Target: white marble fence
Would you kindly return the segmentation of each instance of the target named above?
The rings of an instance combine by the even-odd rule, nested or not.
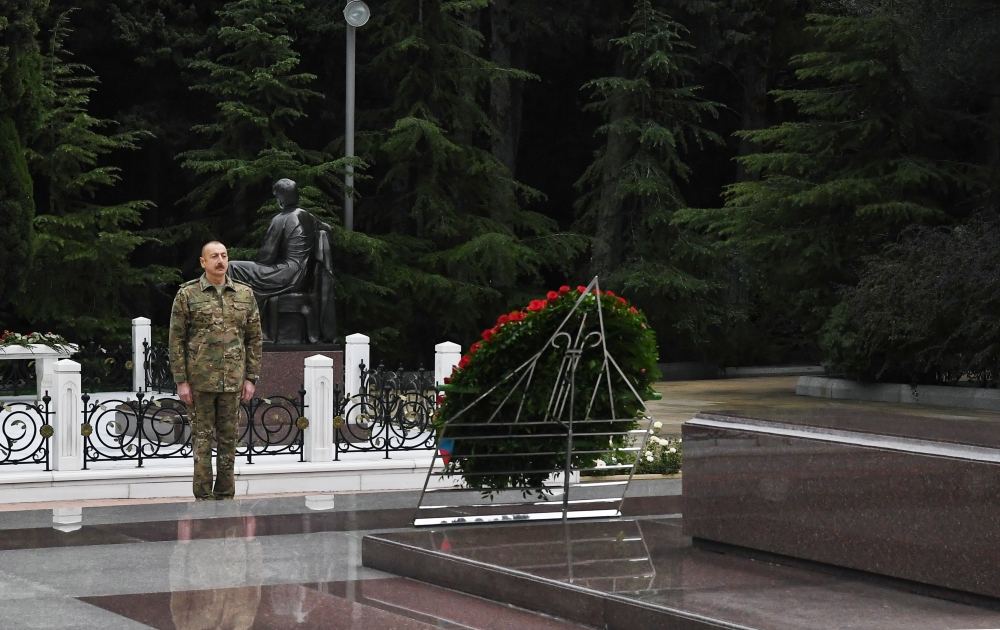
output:
[[[37,415],[35,441],[44,421],[48,452],[42,461],[11,462],[25,464],[0,466],[0,502],[44,501],[77,498],[127,498],[184,496],[190,493],[190,458],[149,459],[137,467],[136,461],[102,461],[83,466],[87,438],[83,433],[84,405],[80,363],[67,359],[46,361],[37,399],[0,404],[0,426],[16,411],[26,418],[28,412]],[[380,452],[352,452],[350,457],[337,461],[334,452],[334,434],[339,395],[359,395],[363,380],[360,365],[371,366],[369,337],[356,333],[345,340],[345,392],[334,380],[334,360],[319,354],[305,358],[302,368],[306,394],[304,414],[309,423],[302,435],[302,456],[278,455],[251,462],[237,460],[237,493],[242,495],[275,492],[406,489],[421,488],[433,455],[428,451],[406,451],[387,459]],[[145,318],[133,319],[133,391],[92,393],[91,405],[96,401],[135,398],[137,391],[158,399],[167,398],[146,390],[144,342],[152,341],[151,322]],[[435,382],[439,385],[459,361],[461,347],[447,341],[436,346]],[[38,403],[46,393],[50,399],[45,413],[37,413],[45,407]],[[5,427],[1,432],[15,440],[17,436]],[[20,421],[19,430],[31,422]]]
[[[85,437],[80,429],[84,408],[80,363],[66,358],[57,361],[59,354],[42,347],[30,355],[38,361],[40,375],[38,401],[47,393],[50,398],[48,421],[53,433],[49,446],[49,464],[52,470],[63,471],[82,470]],[[303,459],[307,462],[327,462],[333,460],[334,426],[332,421],[339,406],[336,398],[339,388],[334,380],[334,361],[328,357],[318,354],[306,358],[303,365],[303,381],[306,394],[304,414],[308,421],[308,429],[304,432]],[[370,339],[362,334],[353,334],[346,338],[344,357],[344,395],[349,399],[359,394],[363,384],[362,365],[370,366]],[[150,319],[137,317],[133,322],[133,392],[145,391],[145,359],[142,342],[151,340]],[[451,341],[436,345],[435,366],[435,384],[441,384],[460,359],[461,346]],[[123,398],[131,394],[109,393],[102,396]]]

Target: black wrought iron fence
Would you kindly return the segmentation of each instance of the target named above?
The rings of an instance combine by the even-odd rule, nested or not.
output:
[[[0,396],[15,396],[35,393],[37,389],[37,381],[35,361],[30,359],[23,359],[19,360],[8,360],[0,361]]]
[[[50,439],[54,433],[50,420],[50,397],[47,392],[40,401],[24,402],[0,402],[0,465],[33,464],[43,464],[46,471],[50,470]]]
[[[110,461],[136,461],[139,468],[148,459],[190,458],[193,454],[189,413],[186,405],[176,398],[158,397],[139,392],[133,400],[114,399],[94,400],[87,394],[83,394],[83,421],[81,431],[84,437],[84,455],[83,468],[87,470],[89,462]],[[309,424],[305,417],[304,390],[299,390],[299,398],[274,397],[242,403],[238,427],[236,456],[246,458],[251,465],[255,456],[298,454],[301,462],[304,458],[304,431]]]
[[[145,459],[161,459],[190,457],[192,453],[189,424],[186,405],[179,400],[166,398],[158,399],[140,392],[131,400],[111,399],[95,400],[88,394],[82,395],[83,409],[83,422],[80,430],[84,438],[83,468],[87,470],[89,462],[135,460],[141,468]]]
[[[362,375],[360,392],[349,397],[336,392],[337,415],[334,419],[334,459],[338,461],[342,453],[359,452],[382,452],[387,460],[393,452],[435,449],[436,438],[432,423],[437,404],[437,396],[432,374],[420,368],[416,371],[388,370],[382,365],[369,370],[363,363],[360,367]]]
[[[305,415],[305,390],[300,388],[297,399],[283,396],[273,396],[263,399],[258,398],[242,405],[241,422],[241,432],[237,442],[237,456],[247,456],[247,463],[252,463],[254,456],[265,455],[298,454],[300,461],[304,461],[304,431],[308,428],[309,422]]]
[[[80,344],[78,350],[71,358],[81,364],[81,375],[82,385],[85,390],[93,392],[102,391],[129,391],[132,387],[133,358],[131,342],[103,342],[91,341]]]
[[[176,385],[173,380],[170,369],[167,345],[151,344],[144,339],[143,349],[145,372],[144,378],[145,390],[150,391],[176,393]]]

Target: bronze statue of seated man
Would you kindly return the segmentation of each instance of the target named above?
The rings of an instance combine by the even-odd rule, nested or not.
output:
[[[292,179],[281,178],[273,185],[273,193],[281,210],[272,219],[254,261],[231,261],[229,267],[230,277],[252,287],[265,320],[265,336],[277,342],[278,321],[266,321],[282,313],[278,307],[280,296],[287,296],[288,301],[297,303],[296,310],[304,309],[301,314],[306,316],[307,327],[314,326],[317,330],[306,331],[309,341],[332,340],[333,332],[332,273],[330,268],[328,232],[329,226],[319,221],[307,211],[299,207],[299,197],[296,183]],[[265,307],[270,302],[272,308]]]

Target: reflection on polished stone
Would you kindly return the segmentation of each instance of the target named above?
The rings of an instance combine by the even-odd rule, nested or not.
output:
[[[304,496],[305,508],[316,511],[334,510],[334,496],[331,492],[327,494],[311,495]]]
[[[578,630],[579,625],[537,615],[502,604],[461,594],[403,578],[385,578],[356,581],[327,582],[315,584],[282,584],[253,587],[81,598],[88,603],[158,629],[169,630],[221,628],[270,630],[278,628],[384,630],[426,630],[430,628],[521,628],[535,630]],[[182,611],[180,605],[192,607]]]
[[[953,602],[909,592],[904,584],[873,581],[854,575],[838,575],[808,567],[779,565],[737,554],[699,548],[683,533],[681,518],[547,524],[460,527],[368,535],[364,540],[363,561],[366,566],[505,601],[585,623],[612,628],[661,627],[705,628],[748,627],[781,630],[827,628],[875,628],[896,630],[924,628],[1000,628],[999,608]]]
[[[59,507],[52,510],[52,524],[53,529],[66,533],[77,531],[82,527],[82,507]]]
[[[260,576],[262,568],[262,555],[260,542],[256,538],[256,517],[250,513],[243,516],[220,519],[202,519],[182,518],[177,521],[177,541],[170,559],[169,580],[171,592],[170,611],[174,626],[179,630],[211,628],[252,628],[261,598]]]

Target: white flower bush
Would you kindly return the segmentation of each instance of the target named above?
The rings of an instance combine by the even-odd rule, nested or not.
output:
[[[628,469],[612,468],[608,467],[635,463],[638,455],[638,463],[635,470],[636,474],[671,474],[681,471],[682,455],[682,440],[678,437],[662,437],[658,434],[662,429],[662,423],[658,421],[652,424],[652,431],[642,450],[637,452],[616,449],[604,460],[595,460],[595,467],[605,469],[594,474],[600,475],[628,473]]]

